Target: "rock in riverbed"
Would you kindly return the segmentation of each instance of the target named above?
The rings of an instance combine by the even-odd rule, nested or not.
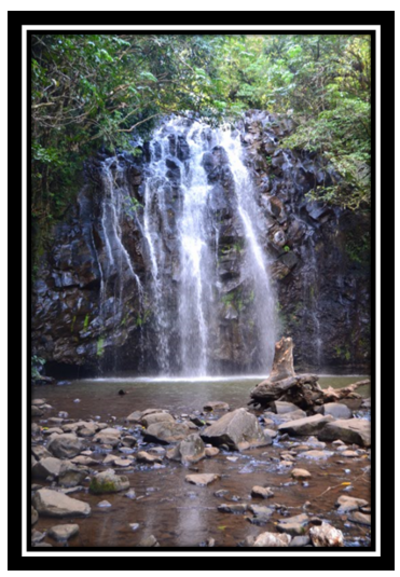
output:
[[[250,447],[264,446],[270,444],[270,440],[266,439],[256,417],[248,412],[244,408],[240,408],[223,416],[204,431],[201,435],[202,439],[207,443],[218,446],[225,444],[230,448],[234,450],[239,450],[243,447],[245,443]]]
[[[371,443],[371,422],[365,419],[351,418],[353,419],[339,420],[326,424],[318,434],[318,438],[323,441],[332,441],[339,439],[350,444],[354,443],[358,445],[369,447]]]
[[[114,469],[107,469],[107,470],[97,474],[96,476],[92,478],[89,489],[91,493],[98,494],[119,492],[129,488],[130,483],[127,477],[123,475],[120,476],[116,475]]]
[[[327,523],[323,522],[320,526],[314,526],[310,529],[309,534],[314,547],[344,547],[343,533],[339,530]]]
[[[186,481],[193,484],[201,486],[205,486],[213,482],[219,478],[219,476],[215,474],[207,474],[203,473],[205,474],[194,474],[188,475],[185,477],[185,481]]]
[[[58,541],[65,541],[69,539],[75,535],[79,533],[79,526],[76,524],[65,524],[61,525],[53,526],[49,531],[48,535],[54,539]]]
[[[287,433],[291,435],[296,435],[305,436],[312,435],[320,430],[329,423],[335,419],[330,415],[323,416],[321,415],[317,414],[312,416],[299,419],[280,424],[278,428],[279,433]]]
[[[33,504],[40,515],[54,517],[77,516],[86,516],[90,514],[91,509],[89,505],[82,501],[75,499],[56,491],[47,489],[41,489],[33,496]]]
[[[59,435],[55,436],[50,442],[47,448],[55,457],[62,459],[68,459],[77,456],[81,451],[83,447],[79,439],[75,434],[71,433],[66,433]]]
[[[198,434],[191,434],[183,440],[167,454],[168,459],[181,462],[185,464],[195,463],[206,457],[206,452],[204,443]]]

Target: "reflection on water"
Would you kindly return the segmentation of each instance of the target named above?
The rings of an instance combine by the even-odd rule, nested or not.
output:
[[[307,468],[313,475],[307,486],[291,483],[290,469],[280,466],[280,452],[291,449],[302,443],[302,439],[293,439],[241,453],[222,452],[216,457],[201,461],[189,469],[177,463],[165,460],[163,468],[134,464],[131,469],[119,471],[127,475],[136,495],[136,499],[129,499],[123,494],[94,496],[88,493],[88,483],[84,483],[84,491],[72,495],[91,504],[92,514],[86,519],[61,520],[41,518],[34,528],[41,532],[61,522],[77,522],[81,532],[69,541],[70,547],[137,547],[143,538],[154,535],[163,547],[197,547],[209,538],[214,538],[217,546],[234,547],[247,536],[275,529],[274,525],[285,514],[291,516],[304,512],[305,501],[311,501],[309,512],[329,521],[345,533],[348,545],[365,547],[368,542],[369,527],[351,523],[337,513],[334,505],[338,496],[346,491],[353,496],[370,500],[370,477],[366,470],[370,462],[366,454],[354,459],[345,459],[336,451],[328,459],[321,461],[304,460],[297,456],[295,466]],[[32,398],[44,398],[54,407],[43,418],[36,421],[44,425],[49,417],[57,416],[59,411],[67,411],[71,419],[99,417],[102,422],[111,422],[118,426],[126,426],[125,417],[135,410],[142,410],[152,407],[170,410],[176,416],[202,410],[207,401],[224,400],[234,409],[248,405],[250,390],[261,381],[260,377],[231,377],[209,380],[184,380],[134,379],[124,376],[117,379],[101,379],[78,381],[62,386],[42,386],[32,388]],[[249,522],[251,514],[231,514],[218,511],[218,504],[232,501],[278,507],[266,525],[258,526]],[[185,483],[185,476],[194,469],[201,473],[216,473],[221,477],[207,487],[199,487]],[[366,377],[326,377],[320,379],[321,386],[341,387]],[[253,485],[270,486],[275,494],[273,498],[263,501],[250,497]],[[105,498],[112,504],[110,508],[102,509],[96,505]],[[153,446],[144,443],[139,434],[139,450],[148,450]],[[364,396],[370,396],[366,386],[358,391]],[[96,449],[91,439],[86,439],[87,448]],[[213,494],[221,489],[227,492],[222,498]],[[139,529],[132,531],[131,523],[139,523]],[[117,394],[123,388],[127,394],[121,397]],[[227,460],[232,455],[238,457],[236,461]],[[104,468],[100,465],[94,467],[92,472]],[[137,434],[133,426],[131,432]],[[328,487],[337,487],[328,491]]]

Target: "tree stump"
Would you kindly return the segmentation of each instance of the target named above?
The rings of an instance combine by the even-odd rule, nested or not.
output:
[[[269,376],[268,381],[272,383],[291,377],[295,376],[295,373],[293,365],[293,340],[289,337],[282,337],[280,341],[275,344],[275,351],[272,370]]]

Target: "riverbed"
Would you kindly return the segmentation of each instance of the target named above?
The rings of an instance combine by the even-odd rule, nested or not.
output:
[[[275,530],[276,523],[285,518],[307,512],[343,531],[346,547],[367,547],[370,543],[370,526],[349,521],[346,515],[338,513],[334,502],[343,494],[371,501],[370,452],[354,446],[358,456],[347,459],[329,442],[324,450],[333,452],[327,458],[315,460],[299,456],[301,446],[308,442],[311,450],[313,441],[306,438],[282,438],[278,436],[271,445],[241,452],[222,450],[214,457],[205,459],[189,467],[163,458],[161,465],[141,465],[133,461],[132,466],[122,469],[115,468],[116,472],[127,476],[136,498],[125,497],[125,492],[95,496],[88,492],[89,478],[83,482],[81,491],[69,495],[91,504],[91,513],[87,518],[68,520],[40,517],[34,528],[41,533],[60,523],[78,523],[80,533],[65,543],[58,543],[47,536],[43,539],[54,547],[136,547],[153,534],[161,547],[202,547],[211,539],[215,540],[215,547],[237,547],[249,536]],[[31,419],[43,427],[50,426],[48,419],[66,411],[65,420],[91,419],[118,427],[126,427],[126,433],[137,437],[138,444],[132,451],[132,457],[139,450],[149,451],[155,444],[144,443],[140,428],[124,421],[130,413],[151,408],[167,409],[178,421],[196,413],[210,421],[218,418],[224,413],[204,413],[203,408],[207,401],[223,401],[229,404],[231,410],[247,406],[251,389],[263,378],[259,376],[204,379],[162,379],[122,375],[118,377],[81,380],[62,385],[32,387],[32,399],[44,398],[51,407],[43,416]],[[275,510],[266,524],[256,524],[252,515],[247,512],[235,514],[220,511],[217,507],[223,503],[240,503],[265,505]],[[282,463],[281,453],[292,451],[295,467],[306,468],[312,476],[307,482],[294,481],[291,477],[292,466]],[[207,487],[191,485],[184,479],[191,472],[218,474],[218,479]],[[321,386],[341,387],[364,378],[359,376],[343,377],[324,376],[319,379]],[[269,486],[275,495],[265,500],[250,496],[254,485]],[[92,457],[101,461],[108,454],[89,438],[85,442],[85,448],[93,451]],[[371,395],[367,386],[357,390],[364,398]],[[97,506],[104,498],[112,505],[105,508]],[[359,401],[349,401],[357,416]],[[104,470],[105,465],[91,466],[92,472]],[[114,448],[113,454],[124,455]],[[46,486],[52,483],[39,482]]]

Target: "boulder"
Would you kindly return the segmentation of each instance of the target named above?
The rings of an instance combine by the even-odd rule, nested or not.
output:
[[[68,462],[62,462],[59,473],[58,477],[58,481],[61,486],[68,487],[74,487],[80,484],[84,480],[88,473],[87,469],[82,468],[72,463]]]
[[[282,534],[267,532],[261,534],[256,538],[254,542],[253,547],[288,547],[292,539],[290,535],[286,534]]]
[[[64,434],[58,435],[51,440],[47,448],[55,457],[63,459],[68,459],[76,456],[80,453],[83,448],[80,440],[75,434],[71,433],[66,433]]]
[[[287,433],[291,435],[295,435],[306,436],[312,435],[320,430],[329,423],[335,419],[330,415],[323,416],[321,415],[317,414],[315,415],[283,423],[277,427],[280,433]]]
[[[330,415],[337,419],[350,419],[352,416],[352,411],[344,404],[331,402],[333,403],[327,403],[322,406],[322,413],[326,415]]]
[[[302,480],[311,478],[311,476],[312,476],[310,472],[304,469],[298,468],[296,468],[291,471],[291,476],[295,479]]]
[[[220,477],[216,474],[207,474],[203,473],[205,474],[194,474],[188,475],[185,477],[185,481],[193,484],[201,486],[205,486],[213,482],[219,478]]]
[[[46,457],[35,463],[32,468],[32,477],[36,479],[40,479],[44,480],[50,476],[57,477],[59,474],[61,466],[63,463],[63,461],[57,458],[53,457]]]
[[[306,531],[305,527],[309,522],[309,518],[307,514],[303,513],[289,518],[282,519],[278,522],[277,527],[278,531],[282,532],[287,533],[293,536],[299,536],[303,535]]]
[[[343,533],[329,524],[324,522],[320,525],[311,527],[309,533],[312,543],[314,547],[344,547],[344,542]]]
[[[338,507],[338,513],[345,513],[357,510],[369,504],[365,499],[356,498],[348,495],[340,495],[336,502],[334,506]]]
[[[292,403],[283,401],[276,401],[271,404],[271,408],[278,414],[284,414],[294,412],[299,410],[298,406]]]
[[[202,439],[206,442],[216,446],[225,445],[234,450],[240,450],[240,445],[247,442],[250,447],[265,446],[271,442],[266,438],[256,417],[248,412],[244,408],[240,408],[223,416],[204,431],[201,435]]]
[[[273,497],[274,495],[273,491],[268,487],[256,486],[254,486],[251,491],[251,496],[254,497],[260,497],[264,499]]]
[[[203,408],[206,411],[229,411],[230,409],[229,405],[227,403],[220,401],[212,401],[206,403]]]
[[[360,511],[353,511],[347,516],[348,520],[354,523],[361,524],[369,526],[371,525],[371,514],[367,514]]]
[[[195,463],[206,457],[206,451],[204,443],[200,436],[197,434],[190,434],[167,454],[168,459],[181,462],[185,464]]]
[[[128,479],[125,475],[118,476],[113,469],[108,469],[98,474],[92,478],[89,489],[91,493],[98,494],[113,493],[122,491],[129,488],[130,484]]]
[[[184,439],[191,433],[191,428],[186,424],[179,424],[175,422],[163,421],[150,425],[147,429],[142,432],[145,442],[154,442],[164,444],[176,443]]]
[[[49,536],[58,541],[65,541],[78,534],[79,530],[79,525],[75,524],[64,524],[51,527],[48,533]]]
[[[70,497],[62,493],[48,489],[41,489],[36,492],[33,498],[33,504],[40,516],[60,517],[73,516],[86,516],[90,514],[91,510],[89,504],[79,500]]]
[[[148,414],[141,418],[141,423],[147,428],[151,425],[155,423],[164,422],[168,422],[175,423],[175,419],[169,413],[163,412],[159,412],[161,413],[152,413]]]
[[[161,463],[162,461],[162,456],[154,455],[152,455],[144,451],[141,451],[137,453],[136,458],[137,462],[140,463],[148,464]]]
[[[351,418],[353,419],[342,420],[338,420],[327,424],[319,431],[318,436],[319,439],[325,441],[332,441],[339,439],[350,444],[354,443],[363,446],[369,447],[371,443],[371,422],[365,419]]]

